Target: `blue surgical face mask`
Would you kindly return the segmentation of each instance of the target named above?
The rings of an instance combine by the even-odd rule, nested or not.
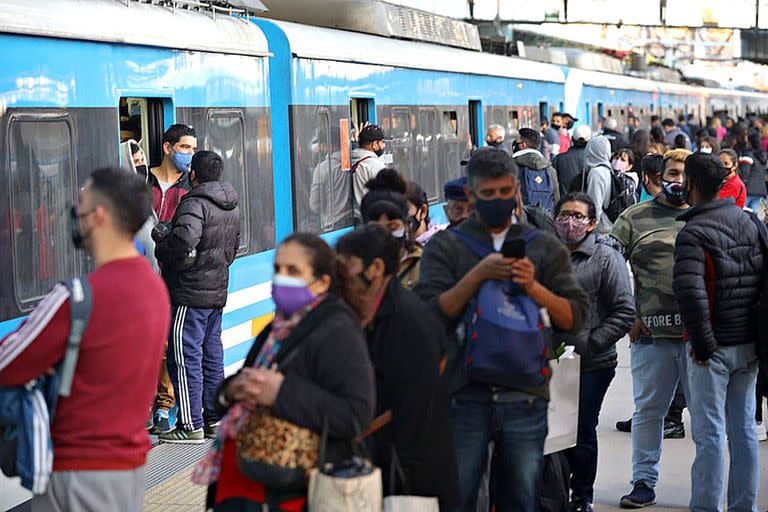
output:
[[[193,156],[193,154],[182,153],[177,151],[176,150],[171,158],[172,162],[175,166],[179,172],[185,173],[190,170],[191,163]]]
[[[510,199],[501,199],[483,200],[476,197],[475,209],[480,217],[487,226],[491,228],[497,228],[504,227],[509,221],[517,206],[517,199],[513,197]]]

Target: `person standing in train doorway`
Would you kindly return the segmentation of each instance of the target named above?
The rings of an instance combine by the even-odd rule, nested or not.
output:
[[[156,255],[162,266],[162,272],[169,289],[172,307],[170,337],[167,353],[167,366],[179,406],[179,418],[175,430],[159,436],[160,440],[171,443],[196,444],[204,442],[205,437],[215,437],[217,420],[216,392],[224,378],[221,330],[223,308],[226,303],[229,278],[229,267],[234,260],[239,246],[240,226],[240,212],[238,206],[238,195],[231,183],[220,180],[223,170],[223,159],[212,151],[199,151],[191,160],[190,177],[193,187],[181,200],[170,225],[161,223],[153,230],[153,237],[157,243]]]
[[[163,159],[159,167],[153,167],[148,174],[146,165],[136,168],[138,174],[145,174],[152,189],[152,206],[158,222],[171,222],[182,197],[190,190],[189,168],[191,159],[197,148],[197,137],[193,128],[182,124],[174,124],[167,129],[163,136]],[[169,377],[165,358],[163,358],[153,413],[147,423],[148,430],[156,434],[167,433],[172,430],[168,414],[175,404],[174,390]]]
[[[365,125],[357,136],[359,146],[351,151],[351,162],[352,186],[354,194],[354,213],[356,221],[361,221],[360,206],[363,197],[366,193],[365,184],[376,176],[386,165],[380,158],[384,152],[385,146],[383,130],[377,125]]]

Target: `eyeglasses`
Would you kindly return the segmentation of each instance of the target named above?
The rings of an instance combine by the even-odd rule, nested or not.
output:
[[[580,222],[589,222],[589,217],[582,214],[578,212],[571,212],[563,211],[558,214],[557,219],[562,220],[566,220],[572,218]]]

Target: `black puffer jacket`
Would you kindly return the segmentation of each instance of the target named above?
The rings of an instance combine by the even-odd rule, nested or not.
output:
[[[156,244],[156,255],[162,266],[162,273],[170,293],[172,304],[198,308],[218,308],[225,306],[229,279],[229,268],[235,257],[239,245],[240,225],[240,212],[238,206],[238,195],[231,183],[220,181],[200,183],[183,197],[174,215],[170,234]],[[182,262],[194,248],[197,253],[194,263],[187,268]]]
[[[557,156],[553,163],[557,173],[561,196],[567,194],[571,189],[573,179],[582,173],[585,169],[584,158],[585,146],[573,145],[568,151]]]
[[[631,328],[636,314],[634,300],[631,288],[629,274],[624,260],[617,250],[605,243],[598,241],[594,232],[575,250],[571,253],[571,260],[577,280],[589,298],[590,304],[584,328],[576,335],[557,335],[557,341],[564,341],[568,344],[573,344],[581,357],[581,370],[586,371],[616,367],[618,363],[617,353],[615,345]]]
[[[758,157],[752,149],[746,149],[740,156],[738,161],[739,165],[739,175],[746,186],[748,196],[757,196],[764,197],[767,195],[766,186],[766,171],[764,163]]]
[[[732,197],[703,204],[690,209],[677,218],[687,223],[676,238],[673,289],[689,341],[698,360],[705,361],[709,359],[718,346],[728,346],[753,343],[752,320],[752,309],[759,295],[759,283],[764,262],[759,243],[757,228],[748,215],[735,205]]]

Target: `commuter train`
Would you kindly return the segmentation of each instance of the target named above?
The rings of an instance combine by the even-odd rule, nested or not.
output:
[[[67,207],[76,200],[78,188],[94,168],[118,165],[121,136],[134,135],[148,153],[152,166],[160,164],[162,132],[173,123],[191,124],[199,135],[199,147],[216,151],[224,157],[226,177],[240,192],[243,220],[240,251],[232,270],[222,329],[227,373],[238,367],[259,330],[269,321],[273,306],[269,295],[274,244],[295,230],[316,230],[331,242],[353,225],[349,200],[349,133],[366,120],[381,125],[390,137],[385,158],[427,191],[435,218],[441,217],[442,183],[461,175],[460,161],[472,146],[483,146],[483,129],[493,122],[511,128],[539,125],[539,118],[564,109],[595,129],[600,116],[611,116],[623,125],[630,113],[647,123],[651,115],[669,116],[687,114],[702,120],[718,110],[733,116],[768,111],[768,95],[670,84],[434,45],[270,20],[184,10],[122,0],[27,2],[23,0],[6,0],[0,13],[0,48],[5,59],[0,74],[0,171],[6,183],[0,190],[3,225],[0,234],[0,266],[10,271],[0,283],[0,336],[14,328],[55,282],[88,269],[88,260],[71,245]]]

